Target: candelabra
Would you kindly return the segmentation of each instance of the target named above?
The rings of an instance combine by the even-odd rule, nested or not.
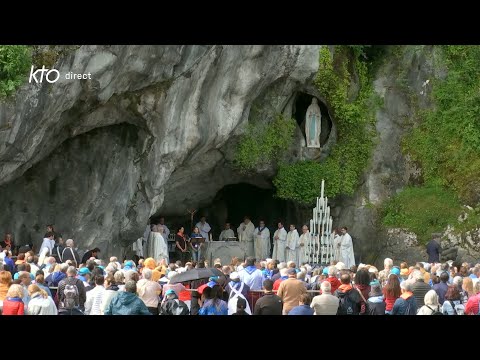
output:
[[[328,205],[328,198],[324,196],[325,181],[322,179],[320,197],[316,197],[316,205],[313,209],[312,214],[312,218],[310,221],[310,235],[307,239],[304,249],[305,253],[305,259],[311,264],[316,264],[329,265],[333,258],[333,247],[332,228],[333,220],[330,214],[330,208]]]

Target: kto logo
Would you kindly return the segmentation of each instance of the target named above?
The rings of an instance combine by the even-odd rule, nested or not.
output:
[[[34,73],[34,67],[32,64],[31,71],[29,81],[29,83],[32,83],[32,79],[33,79],[35,83],[42,83],[43,81],[44,75],[45,73],[45,78],[47,82],[52,83],[54,83],[59,79],[60,75],[59,71],[55,69],[46,69],[44,65],[43,65],[41,69],[37,69]],[[39,74],[40,78],[38,79],[37,77]]]

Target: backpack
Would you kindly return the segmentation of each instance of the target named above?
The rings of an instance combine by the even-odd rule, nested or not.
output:
[[[448,301],[453,310],[454,314],[455,315],[459,315],[459,311],[462,316],[464,313],[464,309],[462,305],[461,304],[457,305],[455,305],[453,301],[449,300],[445,300]],[[448,315],[446,312],[445,315]]]
[[[227,304],[228,306],[228,315],[232,315],[232,314],[237,312],[237,302],[239,297],[244,299],[246,301],[246,305],[245,312],[246,312],[250,315],[253,315],[252,314],[249,303],[245,297],[242,293],[243,287],[244,287],[244,283],[242,282],[239,290],[234,289],[236,288],[231,287],[231,291],[229,299]]]
[[[431,306],[425,305],[433,312],[429,315],[443,315],[443,314],[440,310],[439,312],[439,307],[438,305],[436,310],[435,310],[430,307]]]
[[[159,308],[159,315],[190,315],[190,310],[189,310],[187,305],[182,301],[178,299],[169,299],[164,302]]]
[[[64,298],[62,307],[66,309],[71,309],[75,308],[76,304],[76,298],[77,300],[79,296],[79,292],[78,289],[76,285],[71,285],[67,284],[64,289],[63,292]]]
[[[352,289],[341,297],[339,297],[339,303],[337,313],[337,315],[357,315],[359,314],[358,309],[357,302],[352,299],[350,294],[353,294],[357,290],[353,289]]]

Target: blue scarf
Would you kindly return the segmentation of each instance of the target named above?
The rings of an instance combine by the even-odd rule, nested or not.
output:
[[[23,302],[22,298],[16,297],[7,297],[7,300],[17,302]]]
[[[257,268],[254,266],[247,266],[245,269],[245,270],[250,276]]]
[[[273,275],[273,270],[264,269],[262,272],[263,275],[265,279],[271,279],[271,278]]]
[[[286,276],[281,276],[280,279],[283,280],[287,280],[288,279],[288,275]]]
[[[241,281],[236,282],[232,280],[229,284],[231,288],[233,288],[237,290],[239,289],[241,285]]]

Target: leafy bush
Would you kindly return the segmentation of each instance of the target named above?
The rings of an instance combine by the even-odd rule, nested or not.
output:
[[[31,56],[29,47],[21,45],[2,45],[0,48],[0,98],[8,96],[15,92],[15,91],[25,80],[31,65]]]
[[[246,132],[240,141],[235,154],[235,163],[238,169],[243,172],[248,172],[269,163],[278,161],[289,147],[292,143],[296,122],[292,119],[288,119],[279,114],[272,122],[257,122],[249,124]]]
[[[469,212],[469,216],[466,221],[462,223],[458,223],[458,217],[462,212],[462,208],[458,198],[453,191],[437,186],[433,187],[410,187],[405,189],[400,193],[386,202],[383,207],[382,211],[383,219],[383,225],[390,227],[404,228],[417,234],[418,239],[421,243],[425,243],[429,240],[432,233],[443,231],[449,225],[454,226],[458,231],[469,229],[476,224],[478,224],[479,217],[476,211]]]

